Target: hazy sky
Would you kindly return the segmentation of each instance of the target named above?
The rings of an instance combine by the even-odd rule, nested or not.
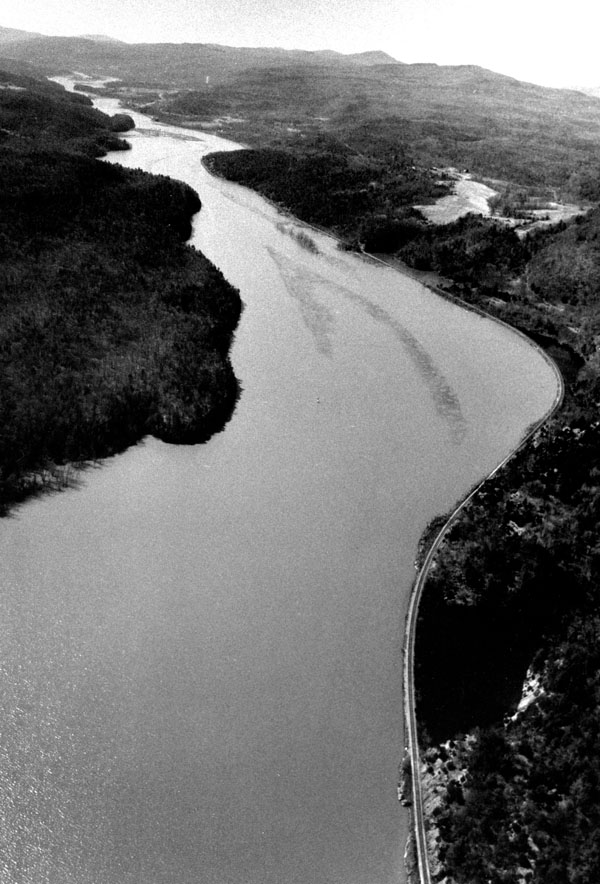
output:
[[[5,0],[0,11],[0,26],[60,35],[105,34],[130,42],[208,42],[239,46],[281,46],[285,48],[330,49],[346,52],[380,49],[405,62],[427,61],[442,64],[476,64],[525,80],[550,85],[577,85],[600,86],[599,36],[600,6],[595,0],[407,0],[219,0]]]

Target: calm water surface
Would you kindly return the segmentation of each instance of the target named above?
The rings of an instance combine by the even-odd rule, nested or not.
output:
[[[81,475],[81,488],[30,503],[0,525],[0,636],[3,707],[0,741],[0,882],[8,884],[388,884],[405,880],[402,862],[408,815],[396,802],[397,767],[402,754],[401,661],[403,623],[418,538],[429,519],[452,505],[477,479],[494,467],[552,402],[557,386],[552,372],[536,351],[503,327],[449,304],[399,273],[338,251],[330,238],[312,233],[320,254],[304,250],[293,236],[302,228],[247,191],[209,177],[200,164],[203,153],[232,146],[207,135],[168,129],[139,116],[132,151],[113,160],[183,179],[199,190],[203,204],[192,239],[240,290],[245,306],[232,357],[244,393],[231,423],[206,445],[178,448],[151,439]]]

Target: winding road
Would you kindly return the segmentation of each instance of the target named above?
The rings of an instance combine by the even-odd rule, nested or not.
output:
[[[405,720],[405,736],[411,768],[412,806],[412,819],[419,884],[431,884],[427,844],[427,834],[422,788],[415,700],[414,673],[416,633],[419,606],[432,563],[445,536],[462,511],[489,479],[496,475],[517,452],[526,444],[537,431],[560,407],[564,396],[564,381],[556,363],[535,343],[531,342],[554,370],[557,381],[557,390],[554,402],[545,415],[531,427],[521,441],[490,474],[485,477],[464,499],[450,515],[436,536],[419,570],[413,586],[406,617],[403,680]],[[514,333],[527,337],[516,329]]]

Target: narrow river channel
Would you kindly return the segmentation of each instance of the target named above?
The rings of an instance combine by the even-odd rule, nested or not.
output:
[[[339,251],[331,238],[310,232],[319,253],[304,249],[294,236],[303,227],[240,187],[210,177],[200,163],[205,153],[234,146],[209,135],[168,128],[139,115],[130,153],[111,156],[112,161],[185,180],[199,192],[203,204],[192,240],[240,290],[245,308],[231,357],[244,391],[230,424],[207,444],[193,447],[169,446],[152,439],[83,473],[79,488],[31,502],[0,523],[0,639],[3,694],[0,745],[0,880],[9,884],[394,884],[402,883],[407,814],[396,801],[397,768],[403,752],[401,691],[403,627],[418,538],[433,515],[447,510],[502,459],[554,399],[557,380],[540,353],[511,331],[441,299],[396,271]]]

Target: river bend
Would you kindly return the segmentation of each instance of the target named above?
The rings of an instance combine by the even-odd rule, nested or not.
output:
[[[240,290],[245,307],[231,356],[244,392],[227,428],[205,445],[178,448],[151,439],[81,475],[80,488],[29,503],[0,524],[0,635],[3,706],[0,746],[1,880],[12,884],[386,884],[405,880],[402,861],[408,816],[396,801],[397,768],[403,752],[402,665],[403,627],[418,538],[433,515],[448,510],[519,441],[526,427],[548,410],[556,394],[555,375],[538,352],[510,330],[447,302],[398,272],[338,250],[333,239],[310,231],[319,252],[304,249],[296,236],[303,227],[245,189],[210,177],[201,164],[205,152],[234,147],[207,134],[171,129],[137,115],[131,150],[110,160],[183,179],[199,192],[203,206],[195,222],[193,241]]]

